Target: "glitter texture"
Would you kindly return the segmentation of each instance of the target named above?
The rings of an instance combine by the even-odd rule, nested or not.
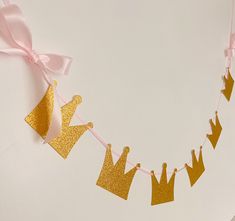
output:
[[[174,189],[175,177],[177,169],[175,169],[168,183],[167,180],[167,173],[166,168],[167,170],[167,165],[168,164],[164,163],[162,169],[162,174],[159,183],[154,173],[154,171],[152,171],[152,177],[151,175],[152,183],[152,200],[151,205],[155,205],[164,203],[172,201],[174,201]]]
[[[125,175],[125,170],[127,158],[127,156],[129,152],[129,147],[125,147],[122,154],[116,164],[114,166],[112,155],[111,146],[110,144],[106,151],[105,159],[103,165],[100,175],[97,181],[97,185],[118,196],[126,200],[127,200],[131,184],[136,172],[138,167],[140,167],[140,164],[138,164],[128,172]]]
[[[202,151],[202,147],[200,148],[199,159],[197,160],[195,152],[195,150],[192,151],[192,167],[188,166],[188,164],[185,164],[186,169],[188,174],[191,186],[192,186],[196,183],[203,173],[204,173],[205,169],[203,161]]]
[[[69,126],[72,118],[75,112],[77,107],[82,101],[81,96],[74,96],[72,100],[61,108],[62,116],[62,130],[59,136],[50,141],[49,144],[51,146],[65,159],[68,155],[75,144],[78,140],[88,129],[93,127],[92,123],[89,122],[88,124],[76,126]],[[49,87],[45,95],[40,102],[34,109],[25,119],[25,120],[43,139],[46,136],[52,117],[54,98],[54,91],[52,86]]]
[[[47,89],[46,93],[42,99],[39,103],[34,109],[25,119],[26,122],[44,138],[46,137],[47,132],[49,128],[52,117],[53,108],[54,100],[54,91],[52,86],[51,86]]]

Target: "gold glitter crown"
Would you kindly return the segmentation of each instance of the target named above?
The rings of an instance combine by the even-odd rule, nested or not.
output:
[[[68,103],[61,107],[62,119],[62,130],[59,136],[50,141],[49,144],[51,146],[65,159],[68,155],[75,144],[78,140],[88,129],[93,127],[92,123],[85,124],[87,125],[70,126],[70,123],[78,105],[82,102],[82,98],[79,96],[74,96],[72,100]],[[42,99],[39,103],[34,109],[25,119],[26,122],[43,138],[45,138],[49,128],[52,117],[53,108],[54,100],[54,91],[53,86],[49,86],[46,93]]]
[[[203,162],[202,151],[202,147],[200,147],[200,151],[198,161],[195,152],[195,150],[192,150],[192,167],[188,166],[188,164],[185,164],[186,169],[189,177],[191,186],[193,186],[197,181],[203,173],[205,170],[204,164]]]
[[[138,164],[128,172],[126,174],[125,171],[126,164],[127,158],[127,156],[129,152],[129,147],[125,147],[122,154],[116,164],[114,166],[112,155],[111,146],[110,144],[107,148],[104,163],[100,174],[96,184],[101,187],[124,199],[127,200],[128,196],[128,195],[132,181],[137,170],[140,166],[140,164]]]
[[[174,201],[174,189],[175,177],[177,170],[178,169],[174,169],[173,173],[168,183],[167,178],[167,165],[165,162],[162,167],[162,172],[160,180],[160,183],[157,179],[154,173],[154,171],[151,171],[152,185],[152,200],[151,204],[154,205],[160,204],[172,201]]]
[[[228,70],[227,76],[224,75],[222,79],[223,79],[224,84],[225,88],[222,90],[221,91],[229,102],[230,100],[234,84],[234,81],[231,75],[230,70]]]
[[[221,135],[222,127],[219,120],[218,116],[218,112],[216,110],[216,115],[215,124],[212,120],[211,118],[209,122],[211,127],[212,132],[211,134],[207,134],[207,137],[210,141],[214,149],[215,149],[220,136]]]

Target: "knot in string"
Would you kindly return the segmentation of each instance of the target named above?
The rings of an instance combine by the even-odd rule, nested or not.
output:
[[[38,64],[38,62],[40,59],[38,54],[33,50],[29,51],[27,51],[27,57],[29,62],[34,64]]]

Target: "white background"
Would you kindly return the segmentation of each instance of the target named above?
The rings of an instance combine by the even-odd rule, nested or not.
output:
[[[59,89],[63,95],[69,99],[76,94],[83,96],[83,102],[78,111],[86,121],[93,121],[95,128],[116,151],[121,152],[125,145],[132,147],[128,158],[134,162],[139,162],[146,168],[160,172],[162,163],[166,160],[170,171],[175,167],[180,167],[191,158],[190,152],[193,147],[198,148],[206,135],[210,130],[208,119],[213,117],[222,83],[221,77],[224,72],[224,58],[223,51],[228,41],[230,9],[231,4],[230,0],[181,0],[175,1],[163,0],[43,0],[38,1],[18,0],[17,4],[21,7],[32,31],[35,51],[44,52],[55,52],[72,56],[74,60],[70,75],[59,80]],[[151,178],[139,172],[135,175],[127,202],[95,185],[101,168],[104,156],[104,149],[88,132],[84,135],[72,151],[66,162],[49,145],[44,145],[38,135],[24,122],[24,118],[38,102],[44,93],[39,76],[32,73],[27,65],[22,59],[11,57],[1,57],[0,64],[1,75],[0,92],[1,101],[0,120],[0,221],[88,221],[92,220],[119,221],[141,220],[182,221],[230,221],[235,213],[235,95],[229,104],[222,96],[219,113],[223,127],[223,132],[215,152],[206,142],[204,153],[206,171],[195,187],[191,188],[185,171],[176,176],[175,193],[175,202],[151,207]],[[74,119],[74,124],[80,123]]]

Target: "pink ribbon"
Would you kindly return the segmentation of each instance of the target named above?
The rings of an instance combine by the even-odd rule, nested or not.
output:
[[[231,33],[230,37],[230,41],[229,46],[227,49],[226,48],[224,52],[226,59],[226,66],[227,68],[231,68],[231,63],[232,59],[235,55],[235,33]]]
[[[226,59],[226,63],[225,65],[227,69],[230,69],[231,68],[232,58],[234,57],[235,53],[235,33],[233,31],[234,15],[234,10],[235,0],[230,1],[232,2],[231,7],[231,12],[230,27],[229,40],[229,44],[228,48],[226,48],[224,52]]]
[[[60,134],[62,125],[62,120],[60,107],[59,102],[59,96],[57,91],[54,85],[54,82],[50,75],[51,74],[68,74],[72,58],[65,56],[54,54],[40,54],[33,50],[32,45],[32,38],[31,33],[28,27],[25,22],[24,18],[21,11],[17,5],[11,4],[5,0],[4,3],[4,7],[0,8],[0,31],[3,38],[10,47],[11,48],[0,50],[0,53],[11,55],[20,56],[25,58],[31,63],[39,68],[45,81],[54,88],[54,105],[52,117],[48,131],[44,141],[45,143],[49,142]]]

